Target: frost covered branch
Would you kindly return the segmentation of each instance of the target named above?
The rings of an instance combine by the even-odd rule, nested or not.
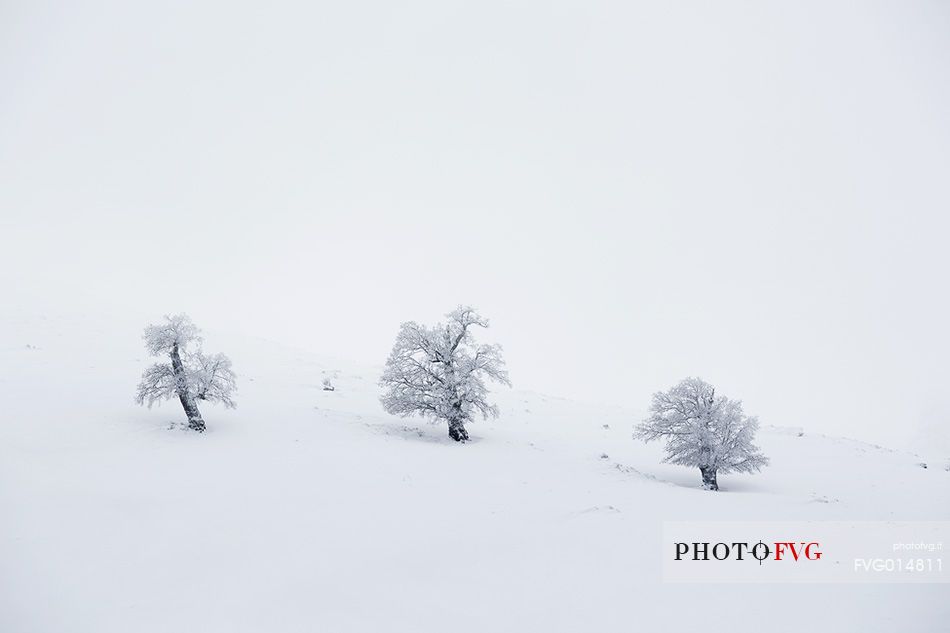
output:
[[[381,402],[386,411],[394,415],[407,416],[417,414],[448,422],[450,436],[458,442],[470,439],[464,425],[477,415],[497,417],[499,408],[488,401],[488,390],[484,379],[510,385],[499,345],[477,344],[472,333],[473,327],[487,328],[490,323],[472,308],[461,306],[447,315],[448,321],[430,328],[414,322],[403,322],[380,381],[385,390]]]
[[[154,356],[167,356],[170,362],[156,363],[145,370],[137,389],[136,403],[150,407],[155,403],[178,396],[189,422],[189,427],[200,432],[206,428],[197,405],[197,401],[220,402],[230,409],[236,406],[232,396],[236,388],[236,376],[231,368],[231,360],[223,354],[204,355],[200,348],[202,340],[199,329],[193,324],[187,315],[166,316],[163,323],[146,327],[143,337],[147,351]]]
[[[717,473],[742,472],[756,472],[768,464],[768,460],[753,443],[758,424],[757,418],[743,414],[741,402],[717,395],[713,386],[697,378],[687,378],[666,392],[659,392],[653,395],[649,418],[636,427],[635,437],[645,441],[666,440],[666,462],[675,464],[700,468],[705,489],[718,490]]]

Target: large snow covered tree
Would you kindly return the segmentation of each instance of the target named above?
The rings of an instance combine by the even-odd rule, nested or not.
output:
[[[143,335],[147,351],[154,356],[168,356],[169,362],[157,363],[146,369],[138,388],[136,402],[151,407],[155,402],[178,397],[187,417],[189,428],[203,433],[206,427],[197,405],[198,401],[220,402],[228,408],[236,407],[232,395],[236,387],[236,377],[231,368],[231,361],[223,354],[205,355],[201,349],[202,338],[199,330],[185,314],[166,316],[162,324],[147,326]]]
[[[447,422],[449,436],[457,442],[470,439],[465,427],[479,412],[485,418],[498,416],[498,407],[488,402],[487,379],[511,386],[499,346],[476,343],[472,328],[487,328],[489,323],[472,308],[461,306],[447,315],[448,321],[430,328],[411,321],[402,324],[380,382],[385,391],[380,400],[387,412],[404,417],[416,414]]]
[[[717,394],[712,386],[697,378],[687,378],[666,392],[658,392],[653,395],[649,418],[637,426],[635,436],[647,442],[662,439],[666,441],[666,462],[700,468],[704,489],[718,490],[717,474],[733,472],[758,472],[769,461],[752,442],[758,426],[757,418],[744,415],[741,403]]]

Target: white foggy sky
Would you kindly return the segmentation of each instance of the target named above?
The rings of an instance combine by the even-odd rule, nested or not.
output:
[[[516,387],[645,408],[650,394],[687,375],[702,375],[766,422],[950,452],[948,249],[950,194],[950,4],[939,2],[674,3],[582,2],[242,3],[0,2],[0,270],[5,312],[88,312],[142,319],[185,310],[204,328],[242,331],[363,363],[382,364],[401,320],[433,321],[459,303],[472,303],[494,322],[487,339],[503,344]],[[928,446],[920,441],[925,426],[942,436]]]

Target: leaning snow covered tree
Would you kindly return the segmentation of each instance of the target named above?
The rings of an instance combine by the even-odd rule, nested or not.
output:
[[[668,391],[654,393],[649,417],[637,427],[635,437],[648,441],[666,439],[666,462],[700,468],[704,489],[718,490],[717,473],[742,472],[758,472],[769,461],[752,442],[758,426],[757,418],[744,415],[741,403],[716,394],[712,386],[697,378],[687,378]]]
[[[448,321],[430,328],[414,322],[403,322],[379,383],[385,390],[380,400],[387,412],[404,417],[416,414],[447,422],[449,436],[458,442],[470,439],[465,427],[479,412],[485,418],[498,416],[498,408],[487,400],[488,394],[485,378],[511,386],[499,346],[475,343],[473,327],[488,328],[488,321],[477,314],[473,308],[461,306],[447,315]]]
[[[200,348],[202,339],[199,330],[185,314],[165,317],[164,323],[148,326],[143,336],[147,351],[154,356],[168,356],[169,363],[157,363],[146,369],[138,388],[136,402],[151,407],[155,402],[178,397],[187,417],[189,428],[203,433],[206,427],[197,405],[197,401],[220,402],[228,408],[236,407],[231,395],[236,388],[236,377],[231,368],[231,361],[223,354],[205,355]]]

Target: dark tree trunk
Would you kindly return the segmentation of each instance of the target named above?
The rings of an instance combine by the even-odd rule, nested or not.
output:
[[[461,442],[467,441],[470,439],[468,434],[461,419],[450,419],[448,423],[449,425],[449,437],[456,441]]]
[[[170,355],[174,374],[176,378],[176,390],[181,403],[188,419],[188,424],[190,429],[200,432],[205,431],[205,425],[192,394],[188,391],[187,380],[184,367],[180,357],[178,345],[176,343],[171,350]]]
[[[198,432],[203,432],[207,429],[195,402],[186,394],[179,393],[179,398],[188,419],[188,424],[189,428]]]
[[[717,480],[717,470],[713,467],[700,467],[703,483],[703,489],[714,491],[719,491]]]
[[[453,403],[451,412],[448,420],[449,432],[449,437],[458,442],[469,441],[469,436],[464,426],[466,417],[463,412],[462,401],[456,398]]]

